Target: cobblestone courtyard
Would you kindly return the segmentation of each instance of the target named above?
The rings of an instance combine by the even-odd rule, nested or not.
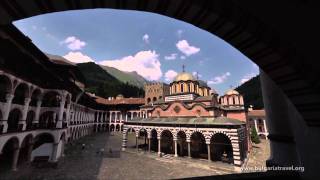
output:
[[[129,179],[167,179],[200,176],[217,175],[235,173],[233,166],[225,163],[215,162],[208,162],[205,160],[182,158],[175,158],[171,156],[167,156],[159,158],[156,153],[148,153],[141,150],[137,152],[134,148],[128,148],[126,152],[120,152],[121,145],[122,133],[116,133],[116,132],[110,135],[106,133],[98,134],[80,139],[75,143],[67,145],[65,152],[65,157],[61,158],[58,166],[56,169],[50,168],[42,168],[38,169],[24,165],[20,165],[17,172],[11,172],[1,173],[0,179],[17,179],[21,180],[36,179],[44,179],[48,180],[53,179],[88,179],[92,180],[99,179],[118,179],[122,180]],[[134,134],[130,134],[129,137],[128,145],[134,146],[135,142]],[[102,147],[106,150],[103,155],[97,153]],[[82,143],[86,144],[86,148],[82,151],[81,147]],[[110,149],[112,149],[112,153],[110,153]]]
[[[249,155],[248,158],[247,166],[246,167],[254,169],[255,167],[259,168],[261,167],[265,167],[266,165],[266,160],[269,158],[270,154],[270,149],[269,140],[261,139],[261,143],[257,144],[253,144],[253,146]]]

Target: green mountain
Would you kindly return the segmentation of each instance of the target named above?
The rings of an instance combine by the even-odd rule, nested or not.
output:
[[[112,96],[116,96],[120,94],[124,95],[124,97],[143,97],[144,93],[144,92],[143,88],[140,88],[134,85],[132,85],[127,82],[123,82],[119,80],[98,65],[92,62],[87,62],[89,63],[81,63],[77,64],[78,67],[83,74],[86,79],[86,90],[89,92],[94,93],[99,96],[107,98],[108,97]]]
[[[144,83],[148,82],[141,76],[134,71],[135,72],[127,72],[121,71],[115,68],[107,66],[104,66],[100,65],[101,67],[111,75],[117,79],[124,83],[128,83],[128,84],[136,86],[142,88],[144,87]]]
[[[244,83],[235,89],[239,92],[239,93],[243,95],[244,99],[245,107],[247,108],[251,105],[253,105],[253,108],[256,109],[261,109],[264,107],[263,102],[262,93],[261,88],[259,75],[257,75],[257,76]]]

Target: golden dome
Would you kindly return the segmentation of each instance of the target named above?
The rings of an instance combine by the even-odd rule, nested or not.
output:
[[[197,79],[191,74],[186,72],[182,72],[180,73],[175,77],[174,81],[188,81],[189,80],[194,81]]]
[[[225,92],[225,95],[239,95],[239,92],[233,89],[229,89],[229,90]]]

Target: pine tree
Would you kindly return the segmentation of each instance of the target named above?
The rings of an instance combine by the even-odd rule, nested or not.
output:
[[[260,139],[254,126],[253,128],[252,126],[251,131],[251,141],[256,144],[259,144],[260,143]]]

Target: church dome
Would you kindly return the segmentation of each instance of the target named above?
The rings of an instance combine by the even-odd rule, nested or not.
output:
[[[233,89],[229,89],[229,90],[225,92],[225,95],[239,95],[239,92]]]
[[[174,81],[189,81],[187,80],[195,81],[196,79],[192,74],[185,72],[181,72],[183,73],[179,73],[175,78]]]

